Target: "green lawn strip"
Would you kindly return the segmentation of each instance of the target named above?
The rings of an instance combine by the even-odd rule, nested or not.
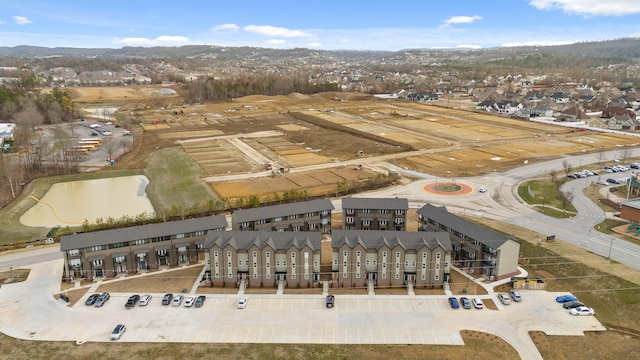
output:
[[[560,181],[552,182],[550,178],[536,179],[528,181],[521,184],[518,189],[518,195],[527,203],[531,205],[541,205],[535,207],[540,211],[548,206],[560,211],[550,211],[549,213],[545,213],[550,216],[563,217],[572,216],[576,211],[575,207],[569,202],[564,209],[562,201],[559,199],[560,193],[559,188],[565,181]],[[560,214],[563,216],[556,216]]]
[[[207,175],[205,171],[179,147],[160,149],[150,156],[145,172],[150,181],[147,187],[147,194],[158,214],[164,210],[168,211],[173,207],[185,209],[197,206],[203,206],[209,201],[216,198],[212,190],[201,178]]]

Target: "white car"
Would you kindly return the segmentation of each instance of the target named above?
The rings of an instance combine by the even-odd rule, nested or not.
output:
[[[122,324],[118,324],[114,329],[111,334],[110,339],[113,340],[118,340],[126,330],[126,326]]]
[[[139,301],[139,306],[144,306],[148,305],[148,304],[152,297],[151,295],[147,294],[142,296]]]
[[[570,314],[576,316],[582,315],[586,315],[591,316],[595,314],[594,310],[592,308],[583,306],[579,306],[581,307],[577,307],[570,310]]]
[[[480,193],[484,193],[488,191],[488,188],[484,187],[481,187],[479,190]]]
[[[108,136],[112,135],[112,132],[110,131],[103,131],[102,134],[104,136]]]
[[[194,296],[189,296],[185,298],[184,305],[186,307],[192,307],[195,301],[196,297]]]
[[[91,123],[90,128],[94,128],[94,129],[102,126],[99,124],[92,124]]]
[[[509,305],[511,302],[511,300],[509,296],[505,294],[498,294],[498,297],[501,302],[505,305]]]
[[[238,302],[237,307],[238,309],[242,309],[246,308],[248,300],[247,298],[240,298]]]
[[[473,298],[472,300],[473,306],[477,309],[483,309],[484,307],[483,301],[481,299],[477,298]]]
[[[182,302],[184,298],[184,296],[182,295],[177,295],[173,298],[172,302],[172,306],[179,306]]]

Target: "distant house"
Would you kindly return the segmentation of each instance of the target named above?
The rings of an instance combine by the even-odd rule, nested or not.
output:
[[[556,92],[549,96],[550,100],[551,99],[556,103],[560,104],[567,103],[570,101],[570,96],[566,94],[563,92]]]
[[[545,106],[536,106],[532,108],[531,107],[530,116],[533,117],[541,117],[539,116],[546,117],[552,117],[553,115],[553,110],[551,107]]]
[[[628,114],[620,114],[622,115],[617,115],[605,121],[606,127],[607,129],[616,130],[640,130],[640,123],[635,118],[631,118]]]
[[[611,118],[617,115],[621,115],[628,114],[632,119],[636,119],[636,114],[633,110],[624,108],[624,107],[611,106],[607,106],[602,112],[601,118]]]
[[[520,103],[521,102],[504,100],[497,103],[494,103],[494,110],[492,110],[501,114],[510,115],[514,115],[516,111],[521,110],[524,106]]]
[[[491,111],[492,108],[494,108],[495,101],[491,100],[485,100],[477,104],[476,105],[476,110],[480,110]]]
[[[595,101],[596,100],[596,96],[594,95],[582,95],[579,97],[579,101],[582,103],[591,103]]]
[[[413,101],[421,102],[425,101],[426,97],[426,95],[421,93],[411,93],[407,95],[407,99]]]
[[[531,116],[531,108],[524,108],[517,110],[513,115],[513,117],[518,118],[525,119],[529,119]]]
[[[590,120],[590,118],[584,111],[580,110],[577,106],[574,106],[564,110],[557,118],[560,121],[575,122],[580,121],[584,121],[586,122]]]
[[[246,231],[318,231],[324,234],[330,233],[331,227],[331,212],[334,208],[330,200],[326,199],[317,199],[315,200],[239,210],[232,212],[232,229]]]

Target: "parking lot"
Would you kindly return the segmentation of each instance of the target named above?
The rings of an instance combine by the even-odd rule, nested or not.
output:
[[[558,294],[544,291],[522,291],[522,302],[498,307],[503,310],[475,309],[451,309],[446,295],[431,296],[427,295],[336,295],[334,309],[325,308],[325,297],[321,295],[273,295],[253,294],[243,295],[249,299],[246,309],[237,309],[238,295],[209,294],[203,308],[161,305],[162,294],[154,294],[148,305],[126,309],[124,305],[131,293],[112,293],[109,301],[103,307],[85,306],[84,301],[89,294],[72,307],[52,297],[58,290],[61,268],[59,259],[33,266],[31,274],[26,282],[2,286],[0,290],[0,331],[10,336],[25,339],[57,341],[96,342],[110,341],[109,336],[116,324],[121,323],[127,325],[127,331],[119,341],[126,342],[207,342],[230,343],[313,343],[336,344],[427,344],[464,345],[459,331],[467,329],[490,333],[501,337],[513,346],[523,358],[541,358],[528,334],[529,330],[539,330],[551,335],[582,335],[584,331],[605,331],[595,316],[572,316],[554,300]],[[484,299],[493,299],[494,295],[483,295]]]

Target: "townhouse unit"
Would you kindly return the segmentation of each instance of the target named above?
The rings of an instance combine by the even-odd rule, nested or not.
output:
[[[204,242],[208,231],[225,231],[228,225],[225,216],[207,216],[209,217],[196,218],[128,227],[60,236],[60,246],[64,259],[64,271],[67,278],[74,277],[78,278],[82,277],[91,280],[97,277],[113,277],[120,273],[137,272],[142,270],[155,269],[191,263],[203,260],[205,251]]]
[[[323,234],[331,233],[331,212],[334,208],[330,200],[326,199],[315,200],[262,207],[234,211],[232,215],[232,230],[255,231],[317,231]]]
[[[492,279],[501,279],[510,277],[518,274],[518,260],[520,249],[520,243],[512,236],[505,236],[483,226],[449,213],[445,207],[437,207],[431,204],[427,204],[417,211],[419,224],[419,231],[443,231],[449,233],[453,250],[451,256],[451,260],[454,265],[467,270],[471,273],[483,274]]]
[[[334,230],[332,234],[332,287],[363,287],[372,282],[377,287],[403,286],[410,283],[417,287],[442,287],[444,282],[448,281],[450,270],[450,259],[452,248],[448,233],[442,232],[369,231],[343,230]]]
[[[251,287],[275,287],[280,282],[285,282],[287,287],[308,287],[317,286],[320,278],[320,255],[322,234],[318,232],[268,231],[231,231],[222,232],[209,232],[206,237],[205,242],[208,257],[207,262],[211,275],[212,286],[236,287],[242,282]]]
[[[342,207],[343,211],[342,220],[342,230],[381,230],[406,231],[408,204],[408,200],[404,198],[350,198],[342,198]]]

